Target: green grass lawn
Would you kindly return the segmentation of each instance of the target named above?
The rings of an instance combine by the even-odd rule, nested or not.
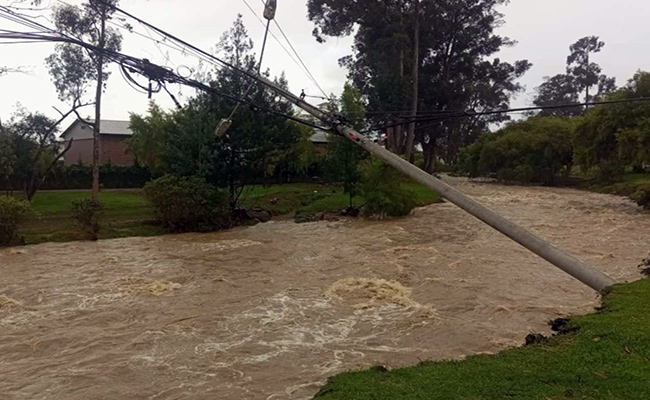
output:
[[[32,244],[52,241],[59,242],[84,239],[84,235],[78,227],[70,212],[73,201],[90,197],[90,192],[78,191],[62,191],[52,192],[47,191],[37,193],[32,202],[32,206],[35,216],[20,229],[19,235],[24,236],[27,243]],[[100,194],[100,201],[104,207],[103,218],[103,229],[100,233],[100,239],[134,236],[150,236],[165,233],[153,223],[154,216],[152,209],[138,191],[105,191]]]
[[[379,368],[358,372],[350,372],[333,377],[316,397],[320,399],[374,399],[446,399],[484,400],[493,399],[558,400],[563,399],[650,399],[650,280],[646,279],[634,283],[616,286],[604,300],[602,311],[574,319],[573,323],[581,327],[578,332],[551,338],[548,344],[531,346],[509,350],[493,356],[473,356],[462,361],[428,362],[412,367],[384,372]]]
[[[620,182],[612,183],[607,183],[605,184],[592,181],[588,181],[581,185],[581,188],[603,193],[615,194],[625,196],[631,196],[639,190],[642,189],[650,190],[650,174],[629,173],[624,176]]]
[[[246,188],[242,194],[242,202],[245,207],[262,207],[276,216],[286,215],[292,216],[294,212],[308,214],[323,212],[334,212],[347,207],[349,200],[339,187],[319,184],[288,184],[268,186],[257,185]],[[20,229],[19,235],[25,238],[27,244],[34,244],[46,242],[61,242],[84,239],[84,235],[77,225],[70,212],[73,201],[90,197],[90,191],[43,191],[37,193],[31,204],[36,215]],[[136,236],[151,236],[163,234],[163,230],[155,224],[153,210],[138,190],[113,190],[101,192],[100,201],[104,207],[103,218],[103,228],[100,232],[100,239]],[[417,202],[420,206],[440,201],[439,195],[421,185],[410,183],[406,185],[417,195]],[[363,199],[356,199],[357,204],[362,204]]]
[[[321,195],[316,194],[314,201],[303,207],[296,210],[296,215],[306,219],[315,214],[341,210],[347,208],[350,204],[350,200],[349,195],[345,194],[341,188],[335,188],[328,191],[324,191]],[[404,184],[405,188],[413,192],[416,198],[416,203],[418,207],[436,203],[441,201],[439,194],[423,185],[416,183],[410,182]],[[360,196],[353,199],[353,205],[362,205],[365,201],[364,197]]]

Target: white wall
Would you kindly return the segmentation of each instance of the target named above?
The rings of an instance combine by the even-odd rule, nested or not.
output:
[[[76,140],[89,139],[93,139],[93,131],[91,127],[83,123],[79,122],[75,124],[73,129],[68,132],[66,136],[66,140],[74,139]]]

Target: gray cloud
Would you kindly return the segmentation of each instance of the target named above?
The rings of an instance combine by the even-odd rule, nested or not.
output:
[[[499,33],[519,41],[516,46],[503,50],[498,56],[505,60],[529,59],[535,66],[522,80],[528,91],[516,99],[513,105],[528,105],[534,88],[540,84],[544,76],[554,75],[563,71],[569,45],[579,38],[588,35],[597,35],[608,44],[595,59],[608,75],[616,76],[620,85],[638,69],[650,69],[650,54],[645,43],[650,33],[650,24],[646,24],[650,11],[650,4],[645,0],[626,0],[615,2],[608,0],[517,0],[502,9],[506,17],[506,25],[499,29]],[[212,49],[240,12],[243,17],[258,52],[261,45],[264,28],[241,0],[159,0],[153,1],[123,0],[120,6],[136,15],[204,49]],[[338,59],[351,51],[352,38],[333,38],[324,44],[318,44],[311,35],[314,26],[307,20],[306,0],[279,0],[277,19],[296,49],[326,92],[340,93],[347,73],[338,66]],[[51,106],[64,106],[59,102],[44,65],[43,59],[54,50],[52,44],[0,45],[0,64],[11,66],[24,65],[34,66],[32,75],[13,75],[0,78],[0,117],[7,118],[18,101],[29,109],[52,113]],[[147,96],[136,92],[125,83],[115,68],[104,99],[103,114],[105,118],[126,119],[129,112],[144,112],[148,103]],[[310,94],[319,94],[318,90],[272,37],[269,42],[264,64],[276,76],[285,70],[294,93],[304,89]],[[198,60],[170,51],[170,64],[152,41],[124,32],[124,52],[133,56],[149,58],[154,62],[176,67],[180,65],[196,66]],[[158,94],[154,99],[166,107],[173,105],[165,94]],[[263,7],[260,0],[247,0],[261,17]],[[187,96],[193,93],[192,89],[173,87],[173,91]],[[146,29],[134,23],[136,31],[146,34]],[[276,37],[283,40],[277,29],[273,27]],[[0,26],[5,27],[5,22],[1,19]]]

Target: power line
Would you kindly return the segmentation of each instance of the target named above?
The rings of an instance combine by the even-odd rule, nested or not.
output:
[[[327,94],[316,80],[300,56],[287,36],[282,29],[276,19],[274,21],[276,25],[296,56],[307,72],[309,76],[312,80],[313,82],[324,95],[325,97],[329,96]]]
[[[165,82],[183,84],[232,101],[250,106],[252,109],[262,111],[315,128],[324,130],[328,129],[303,120],[240,98],[223,93],[212,87],[200,82],[180,76],[171,69],[154,64],[145,59],[140,59],[112,50],[104,49],[71,37],[34,22],[23,16],[17,15],[12,11],[0,5],[0,18],[9,16],[19,24],[32,27],[42,32],[42,34],[17,32],[10,32],[0,33],[0,39],[6,36],[15,37],[24,36],[26,40],[37,40],[75,44],[95,53],[103,55],[107,60],[119,64],[124,75],[128,82],[134,85],[143,91],[149,93],[157,92],[164,88]],[[156,82],[158,87],[144,87],[132,78],[129,73],[137,73],[148,78],[150,82]]]
[[[282,43],[272,31],[268,31],[276,41],[291,59],[301,70],[301,72],[306,73],[301,67],[299,63],[298,62],[289,51]],[[254,10],[246,0],[242,0],[245,4],[263,26],[267,26],[266,25],[263,20],[259,17],[258,13]]]
[[[291,48],[295,55],[299,60],[301,65],[299,65],[280,41],[273,35],[278,43],[292,59],[296,64],[300,68],[302,64],[303,71],[311,81],[324,95],[326,99],[328,99],[328,95],[322,88],[309,69],[304,62],[283,30],[276,18],[273,21],[284,38]],[[249,9],[254,13],[257,18],[261,21],[260,17],[258,15],[249,4],[247,0],[243,0]],[[266,6],[265,0],[260,0],[263,5]]]
[[[124,25],[122,25],[112,20],[108,20],[107,23],[124,30],[130,33],[151,41],[154,43],[165,60],[170,63],[174,64],[169,58],[169,56],[164,53],[160,47],[161,45],[180,53],[185,57],[189,53],[200,60],[212,63],[212,61],[199,53],[193,51],[185,46],[180,46],[175,43],[168,43],[165,36],[158,33],[162,39],[158,40],[152,37],[151,34],[146,25],[140,23],[145,29],[148,32],[145,34],[138,32],[131,27]],[[81,10],[80,6],[71,4],[63,0],[54,0],[62,4]]]
[[[145,21],[122,9],[112,4],[108,3],[104,0],[97,0],[100,2],[120,13],[125,15],[154,30],[158,33],[167,37],[181,44],[222,65],[231,69],[240,75],[251,78],[266,86],[269,86],[257,76],[247,71],[241,69],[235,66],[230,63],[219,58],[169,33]]]
[[[378,130],[400,126],[407,125],[413,122],[422,122],[439,121],[457,118],[476,117],[490,115],[516,113],[529,111],[558,109],[579,107],[605,105],[650,101],[650,97],[641,97],[639,98],[619,100],[603,101],[568,104],[541,106],[525,107],[519,108],[485,111],[481,112],[469,111],[454,113],[445,116],[420,118],[413,118],[399,123],[377,126],[361,133],[366,133]]]

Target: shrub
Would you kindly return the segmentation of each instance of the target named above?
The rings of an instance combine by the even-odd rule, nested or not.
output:
[[[31,212],[30,203],[7,196],[0,196],[0,246],[10,244],[12,240],[16,238],[16,234],[19,227],[29,216]]]
[[[100,203],[92,200],[92,199],[75,200],[72,205],[72,210],[73,218],[78,222],[86,237],[91,240],[98,240],[98,235],[101,227],[102,207]]]
[[[399,217],[409,215],[416,205],[415,194],[403,187],[403,178],[398,171],[378,160],[368,160],[363,167],[363,179],[361,187],[363,195],[366,201],[363,210],[364,216],[374,218],[382,218],[386,216],[390,216]]]
[[[565,118],[551,117],[533,117],[524,121],[512,123],[495,133],[485,133],[473,144],[462,150],[459,156],[459,172],[472,177],[480,177],[493,178],[504,181],[515,181],[525,183],[542,183],[550,185],[554,184],[558,175],[567,175],[571,170],[573,159],[573,150],[571,142],[571,137],[573,130],[573,122]]]
[[[647,210],[650,210],[650,189],[640,189],[630,197],[637,202],[637,204]]]
[[[157,218],[167,232],[211,231],[231,227],[230,208],[228,202],[228,195],[197,177],[188,178],[171,175],[166,175],[145,185],[144,195],[152,204]]]

